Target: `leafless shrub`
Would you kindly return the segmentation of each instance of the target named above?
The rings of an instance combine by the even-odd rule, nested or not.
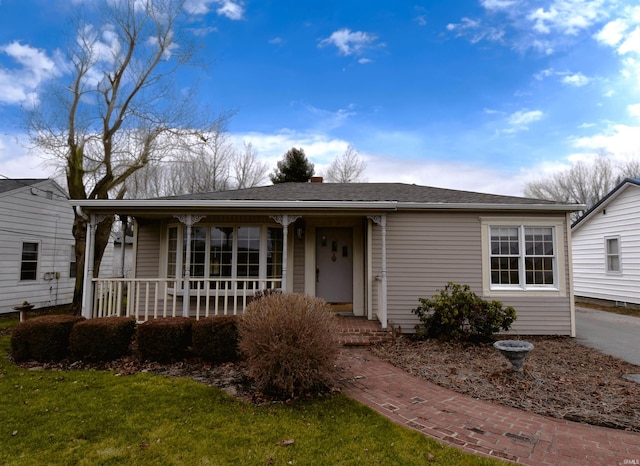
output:
[[[321,299],[300,294],[271,294],[270,295],[252,302],[247,308],[239,324],[240,350],[246,356],[249,375],[255,380],[256,386],[263,393],[280,398],[287,398],[310,394],[317,394],[327,390],[332,385],[338,349],[336,338],[336,320],[325,302]]]

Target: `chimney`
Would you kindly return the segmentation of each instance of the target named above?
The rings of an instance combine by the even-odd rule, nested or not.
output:
[[[321,176],[313,176],[310,178],[310,182],[313,183],[323,183],[323,177]]]

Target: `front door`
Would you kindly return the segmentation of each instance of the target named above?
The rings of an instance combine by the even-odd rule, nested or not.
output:
[[[352,303],[353,299],[353,228],[317,228],[316,233],[316,296],[321,298],[330,303]]]

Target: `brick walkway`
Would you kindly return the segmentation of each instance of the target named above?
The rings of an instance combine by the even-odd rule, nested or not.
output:
[[[364,348],[345,348],[341,350],[339,365],[344,372],[342,383],[344,393],[356,400],[369,406],[393,421],[421,432],[439,441],[462,449],[468,452],[529,465],[611,465],[640,464],[640,434],[598,427],[545,417],[467,397],[413,376],[381,360]]]

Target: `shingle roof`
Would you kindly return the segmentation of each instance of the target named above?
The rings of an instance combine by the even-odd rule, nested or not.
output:
[[[45,179],[0,179],[0,193],[8,192],[13,190],[27,186],[30,186],[46,181],[46,177]]]
[[[407,203],[482,204],[511,204],[534,205],[547,204],[552,205],[561,203],[551,201],[519,197],[489,194],[399,183],[282,183],[273,185],[253,188],[176,196],[161,198],[168,200],[251,200],[274,201],[384,201]]]

